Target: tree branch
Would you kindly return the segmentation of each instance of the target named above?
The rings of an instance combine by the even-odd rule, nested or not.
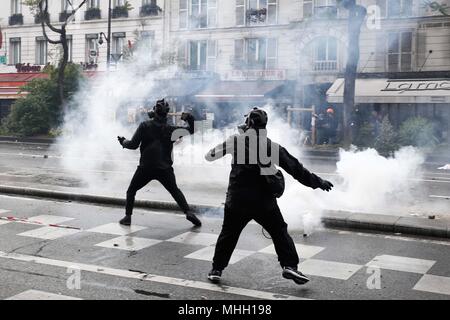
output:
[[[76,13],[87,1],[88,0],[84,0],[76,7],[78,8],[73,9],[73,4],[69,1],[70,6],[71,4],[72,9],[71,14],[67,17],[65,22],[63,24],[64,28],[66,26],[68,22]]]
[[[48,0],[41,0],[39,3],[39,14],[40,14],[42,18],[41,21],[41,25],[43,26],[44,32],[45,34],[44,23],[45,21],[45,25],[50,28],[49,29],[56,33],[61,34],[62,32],[61,30],[56,28],[52,25],[50,23],[49,19],[45,19],[44,17],[48,16]],[[45,8],[44,9],[43,4],[45,4]]]

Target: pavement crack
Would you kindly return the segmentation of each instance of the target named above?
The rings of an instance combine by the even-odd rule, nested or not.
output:
[[[150,296],[154,296],[162,298],[166,298],[168,299],[170,298],[170,294],[166,293],[161,293],[149,291],[139,289],[135,289],[134,292],[141,295]]]
[[[37,276],[49,278],[58,279],[65,279],[60,277],[57,276],[49,275],[41,273],[33,272],[29,271],[25,271],[14,269],[7,268],[3,267],[0,267],[0,270],[12,272],[20,273]]]

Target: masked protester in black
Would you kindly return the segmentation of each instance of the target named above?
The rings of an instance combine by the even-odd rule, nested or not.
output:
[[[205,158],[210,162],[229,154],[233,155],[232,165],[225,205],[223,226],[217,242],[211,271],[208,275],[208,279],[213,282],[219,282],[223,271],[228,264],[243,229],[253,219],[258,223],[271,235],[280,264],[283,269],[282,274],[284,278],[291,279],[298,284],[304,284],[310,280],[297,269],[299,260],[294,243],[287,231],[287,225],[284,220],[277,203],[276,197],[269,187],[269,183],[261,171],[266,165],[275,169],[272,173],[266,172],[265,174],[274,174],[277,170],[274,165],[278,165],[302,184],[315,189],[319,188],[330,192],[333,186],[331,182],[322,179],[309,171],[294,157],[284,148],[268,139],[266,131],[267,115],[262,109],[254,108],[247,116],[245,125],[238,127],[241,129],[240,134],[234,135],[229,138],[222,144],[209,151]],[[264,145],[268,145],[266,151],[259,152]],[[257,160],[251,157],[257,155]],[[266,161],[261,160],[266,155]],[[241,153],[245,150],[245,154]]]
[[[188,113],[183,113],[181,119],[188,123],[188,127],[178,127],[167,124],[167,117],[169,110],[169,104],[163,100],[158,100],[153,110],[149,112],[150,120],[141,123],[134,134],[131,140],[127,140],[123,137],[118,137],[119,142],[123,148],[132,149],[136,149],[140,147],[141,156],[139,165],[130,183],[126,196],[126,216],[119,222],[124,225],[130,225],[136,192],[153,180],[159,181],[169,192],[186,215],[186,218],[196,226],[201,226],[201,222],[191,210],[182,192],[177,186],[173,168],[173,161],[172,157],[173,143],[183,136],[193,134],[194,130],[194,117]]]

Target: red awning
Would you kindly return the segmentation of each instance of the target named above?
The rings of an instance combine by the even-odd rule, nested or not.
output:
[[[21,87],[25,85],[34,79],[48,78],[48,74],[44,73],[0,73],[0,99],[16,99],[25,95],[26,95],[26,92],[19,93]]]

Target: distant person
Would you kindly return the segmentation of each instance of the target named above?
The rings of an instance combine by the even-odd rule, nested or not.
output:
[[[210,150],[206,156],[207,161],[213,161],[223,157],[227,154],[232,154],[232,164],[224,211],[224,219],[222,229],[217,242],[211,270],[208,275],[208,279],[213,282],[219,282],[223,271],[227,266],[243,229],[251,220],[255,220],[271,235],[282,269],[282,277],[293,280],[296,284],[304,284],[310,280],[297,269],[299,260],[294,243],[287,230],[287,226],[279,209],[276,198],[280,196],[282,192],[276,191],[284,188],[284,180],[274,165],[279,166],[301,183],[314,189],[319,188],[328,191],[332,190],[333,184],[308,171],[296,158],[289,154],[286,149],[267,138],[266,126],[268,119],[266,112],[254,107],[246,117],[245,125],[240,126],[241,132],[228,138],[225,142]],[[262,155],[270,155],[270,159],[263,166]],[[266,147],[270,153],[259,154],[261,149]],[[267,168],[272,170],[267,172]]]
[[[326,131],[325,137],[326,143],[331,144],[337,143],[336,142],[337,132],[338,122],[336,118],[335,113],[333,108],[329,107],[326,111],[325,125],[325,133]]]
[[[126,194],[126,209],[125,216],[119,223],[123,225],[130,225],[132,213],[134,205],[136,192],[153,180],[159,181],[169,192],[186,215],[187,219],[196,226],[201,226],[201,222],[191,210],[183,194],[177,185],[173,168],[173,161],[172,157],[173,143],[184,135],[193,134],[194,130],[194,117],[188,113],[183,113],[181,119],[189,123],[187,128],[169,125],[167,122],[167,116],[170,109],[168,103],[163,100],[158,100],[152,111],[148,113],[150,120],[141,123],[134,134],[131,140],[127,140],[123,137],[118,137],[119,142],[123,148],[134,149],[140,148],[141,155],[139,165],[132,179]]]

